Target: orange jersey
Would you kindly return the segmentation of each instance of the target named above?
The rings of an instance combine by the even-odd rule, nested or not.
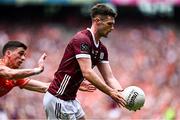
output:
[[[21,88],[24,88],[22,87],[28,83],[30,79],[26,79],[14,80],[6,80],[2,78],[0,78],[0,97],[1,97],[8,93],[13,87],[18,86]]]
[[[0,78],[0,97],[1,97],[8,93],[13,87],[18,86],[21,88],[23,88],[23,86],[24,86],[28,83],[30,79],[26,78],[24,79],[12,80],[8,80],[1,77]],[[4,65],[2,61],[0,59],[0,65]]]

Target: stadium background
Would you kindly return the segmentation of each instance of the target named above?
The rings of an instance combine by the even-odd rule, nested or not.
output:
[[[140,111],[132,112],[125,109],[121,109],[116,106],[111,99],[97,90],[93,93],[78,92],[78,97],[86,113],[88,119],[95,120],[110,120],[149,119],[156,120],[163,119],[169,120],[176,119],[180,119],[180,94],[178,89],[180,85],[180,36],[179,34],[180,30],[179,26],[180,10],[179,11],[180,0],[0,0],[0,49],[9,40],[20,40],[27,44],[29,47],[26,60],[22,67],[25,68],[31,68],[35,66],[40,55],[45,51],[48,55],[46,60],[45,71],[41,74],[30,78],[32,78],[47,82],[53,80],[53,74],[56,70],[62,57],[66,45],[70,39],[77,31],[90,27],[90,23],[91,23],[88,9],[94,4],[98,2],[105,2],[111,5],[119,14],[116,20],[116,29],[110,34],[108,39],[103,39],[103,41],[108,48],[109,52],[109,58],[112,69],[116,77],[124,88],[130,85],[136,85],[140,87],[145,91],[146,97],[146,101],[144,106]],[[45,119],[42,102],[43,98],[43,94],[31,92],[17,88],[14,88],[10,93],[0,98],[0,118],[4,120],[3,115],[7,114],[9,119]]]

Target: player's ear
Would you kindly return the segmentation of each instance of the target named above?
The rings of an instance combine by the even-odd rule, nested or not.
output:
[[[12,52],[11,50],[7,50],[5,53],[5,56],[10,56]]]
[[[94,20],[97,24],[98,23],[101,21],[99,17],[95,17]]]

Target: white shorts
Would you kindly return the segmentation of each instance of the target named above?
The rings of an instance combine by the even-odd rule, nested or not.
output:
[[[46,92],[44,96],[44,98],[43,103],[46,114],[47,119],[50,120],[76,120],[80,118],[84,117],[85,114],[79,102],[80,101],[75,100],[71,100],[65,101],[61,99],[54,96],[48,92]]]

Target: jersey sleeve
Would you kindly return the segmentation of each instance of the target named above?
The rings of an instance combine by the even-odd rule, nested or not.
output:
[[[101,60],[100,63],[109,63],[108,56],[108,52],[106,47],[104,45],[102,48],[102,53],[101,51],[100,56]]]
[[[78,39],[74,39],[72,43],[72,45],[75,55],[76,59],[81,58],[90,58],[90,43],[89,43],[87,38],[80,38]]]
[[[26,79],[20,79],[16,81],[16,86],[18,86],[22,89],[30,80],[29,78],[24,78]]]

